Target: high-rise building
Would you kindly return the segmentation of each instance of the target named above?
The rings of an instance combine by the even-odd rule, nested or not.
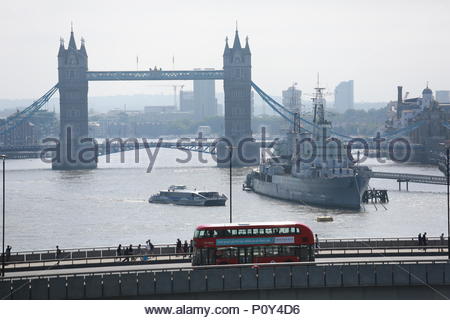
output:
[[[353,80],[348,80],[350,81],[344,81],[338,84],[335,89],[334,94],[335,99],[334,106],[337,110],[342,111],[344,111],[348,109],[353,109],[354,105],[354,84]]]
[[[300,113],[301,111],[301,99],[302,91],[297,89],[296,88],[294,83],[293,85],[286,90],[282,91],[282,104],[286,107],[290,109],[290,111]]]
[[[439,103],[443,104],[444,102],[445,104],[450,103],[450,90],[439,90],[435,91],[436,95],[436,99]]]
[[[217,116],[217,100],[215,94],[215,80],[193,80],[194,94],[194,111],[195,115],[201,119],[208,117]],[[215,69],[209,68],[205,68],[204,70],[213,70]],[[193,69],[196,70],[201,70],[203,69]]]
[[[185,91],[181,90],[180,93],[180,111],[183,112],[189,112],[194,113],[195,108],[194,101],[194,92],[192,91]]]

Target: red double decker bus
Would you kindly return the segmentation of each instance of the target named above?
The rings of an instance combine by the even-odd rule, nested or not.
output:
[[[194,243],[192,265],[206,265],[229,264],[252,263],[287,262],[310,261],[314,261],[314,237],[312,231],[305,225],[295,222],[274,222],[270,223],[250,223],[201,225],[197,227],[194,236]]]

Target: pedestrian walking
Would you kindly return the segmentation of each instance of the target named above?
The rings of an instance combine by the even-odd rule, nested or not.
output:
[[[153,253],[154,247],[154,246],[149,238],[146,242],[146,248],[148,253]]]
[[[191,238],[189,246],[189,253],[192,253],[193,251],[193,241]]]
[[[183,249],[184,253],[188,253],[189,246],[187,241],[186,239],[183,245]]]
[[[127,246],[124,251],[124,254],[125,258],[121,261],[124,262],[128,262],[129,260],[129,256],[128,258],[129,254],[129,249]]]
[[[182,248],[182,244],[180,239],[178,237],[176,244],[176,253],[181,253]]]
[[[10,260],[11,252],[12,247],[8,245],[7,246],[7,247],[5,251],[5,261],[8,262]]]
[[[440,245],[443,247],[445,244],[445,240],[444,233],[442,233],[440,237]],[[443,248],[440,248],[440,251],[443,252]]]
[[[423,242],[422,241],[422,235],[420,232],[418,235],[418,245],[421,246],[422,246]]]
[[[58,259],[57,265],[61,264],[60,263],[59,259],[60,259],[62,251],[60,249],[58,245],[56,247],[56,259]]]
[[[319,239],[317,234],[315,234],[315,248],[318,249],[320,248]]]
[[[422,240],[423,246],[427,246],[427,236],[426,238],[427,233],[425,232],[424,231],[422,238]]]
[[[132,255],[131,259],[131,261],[135,261],[136,259],[133,255],[134,255],[133,248],[131,244],[130,243],[128,253],[131,257]]]
[[[120,243],[116,251],[116,256],[119,257],[122,255],[122,247]]]

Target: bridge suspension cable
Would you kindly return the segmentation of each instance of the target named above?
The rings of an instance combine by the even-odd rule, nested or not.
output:
[[[25,121],[29,119],[39,110],[48,102],[58,89],[58,84],[55,85],[41,97],[32,104],[26,108],[19,112],[7,118],[4,125],[0,129],[0,135],[5,135]]]
[[[262,89],[252,82],[251,84],[253,88],[261,97],[271,108],[285,119],[291,123],[295,123],[289,116],[293,117],[295,113],[291,111],[281,104],[279,103],[262,90]],[[318,126],[312,122],[304,118],[299,116],[300,121],[312,127],[318,128]],[[341,137],[345,139],[352,139],[352,137],[344,135],[338,133],[333,130],[329,131],[335,135]],[[310,133],[312,131],[307,129],[303,127],[304,130]],[[283,114],[282,112],[289,114],[287,115]]]
[[[253,82],[251,82],[251,86],[270,107],[277,113],[290,123],[294,123],[293,117],[294,113],[278,102],[271,97]],[[408,133],[422,126],[426,122],[422,121],[418,121],[404,128],[395,131],[380,137],[387,139],[385,140],[390,140],[400,135]],[[333,130],[329,131],[334,135],[342,138],[345,140],[352,140],[353,137],[341,134]],[[314,128],[319,128],[316,124],[299,116],[300,121]],[[446,123],[442,125],[450,129],[450,124]],[[303,127],[304,130],[308,132],[312,132],[306,129]]]

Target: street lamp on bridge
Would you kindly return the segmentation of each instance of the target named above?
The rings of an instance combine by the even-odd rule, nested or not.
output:
[[[446,162],[446,166],[447,186],[447,217],[448,219],[447,224],[448,230],[447,237],[448,257],[449,261],[450,259],[450,149],[448,148],[447,147],[446,154],[447,155]]]
[[[5,274],[5,224],[5,163],[6,155],[0,155],[0,159],[1,157],[3,161],[3,190],[3,197],[2,218],[2,265],[1,274],[3,278]]]
[[[232,165],[233,153],[233,149],[237,147],[230,146],[226,147],[229,149],[229,222],[232,223]]]

